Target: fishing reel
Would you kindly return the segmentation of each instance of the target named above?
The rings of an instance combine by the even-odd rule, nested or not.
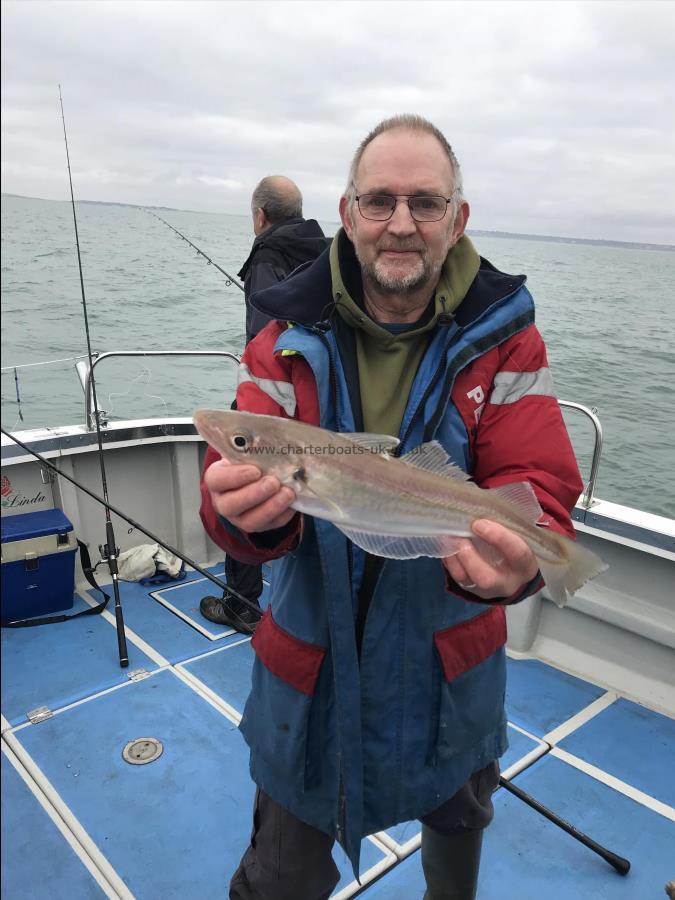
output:
[[[119,548],[115,547],[113,549],[114,553],[110,553],[109,546],[108,544],[99,545],[99,551],[102,561],[107,561],[110,559],[116,559],[119,555]]]

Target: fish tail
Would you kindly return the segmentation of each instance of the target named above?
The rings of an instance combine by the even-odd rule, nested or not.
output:
[[[546,585],[547,592],[553,600],[560,608],[566,604],[569,595],[574,593],[588,581],[599,575],[608,568],[607,564],[594,553],[581,545],[562,536],[558,536],[563,546],[564,556],[567,560],[567,564],[564,568],[559,564],[553,564],[538,557],[540,570]]]

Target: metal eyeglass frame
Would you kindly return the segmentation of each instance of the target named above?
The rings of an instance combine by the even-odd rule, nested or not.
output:
[[[369,221],[378,221],[382,222],[389,221],[393,216],[399,202],[406,201],[412,218],[417,222],[433,222],[442,221],[445,217],[447,213],[447,206],[454,202],[459,192],[458,188],[454,190],[449,198],[444,197],[441,195],[393,195],[385,193],[373,192],[368,192],[354,197],[361,215],[365,219]],[[417,199],[438,199],[442,200],[447,204],[443,213],[438,219],[417,219],[411,205],[411,201]],[[394,203],[388,216],[375,219],[364,214],[360,206],[360,199],[369,196],[385,197],[394,201]]]

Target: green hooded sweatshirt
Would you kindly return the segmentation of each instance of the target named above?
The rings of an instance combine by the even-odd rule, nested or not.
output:
[[[333,241],[330,250],[333,298],[340,316],[355,332],[357,357],[364,430],[373,433],[399,435],[401,424],[414,378],[440,314],[452,314],[464,298],[479,269],[480,259],[470,239],[463,235],[446,257],[434,296],[414,328],[395,335],[373,320],[366,312],[361,295],[356,300],[349,294],[343,275],[346,266],[355,262],[353,246],[341,228]]]

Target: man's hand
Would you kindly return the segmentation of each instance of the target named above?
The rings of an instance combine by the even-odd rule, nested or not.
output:
[[[204,475],[204,483],[209,491],[214,509],[220,515],[227,519],[236,527],[245,532],[260,532],[278,528],[288,523],[295,514],[295,510],[289,508],[296,495],[292,488],[282,485],[276,477],[262,474],[256,466],[248,464],[233,464],[222,458],[209,466]]]
[[[532,551],[524,541],[514,532],[495,522],[487,520],[476,520],[472,525],[472,529],[475,534],[493,547],[501,561],[495,563],[486,561],[480,554],[471,540],[466,539],[458,553],[441,560],[450,576],[458,585],[479,597],[487,600],[514,595],[534,578],[538,570],[538,564]]]

